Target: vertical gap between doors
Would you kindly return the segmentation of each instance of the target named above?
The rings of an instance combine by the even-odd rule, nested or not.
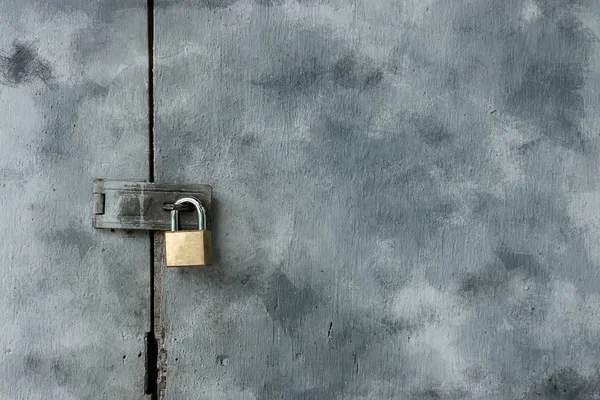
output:
[[[152,400],[159,400],[158,379],[159,359],[159,352],[157,326],[155,321],[156,315],[156,306],[160,307],[155,298],[157,293],[155,285],[157,284],[155,277],[156,273],[160,271],[160,265],[157,269],[155,255],[155,233],[151,231],[149,235],[149,243],[150,261],[149,265],[150,281],[150,313],[150,331],[146,333],[145,340],[145,348],[146,352],[145,363],[145,379],[144,390],[145,394],[150,395]],[[155,144],[154,121],[154,0],[147,0],[147,29],[148,61],[148,172],[148,182],[154,182],[155,178],[154,148]]]

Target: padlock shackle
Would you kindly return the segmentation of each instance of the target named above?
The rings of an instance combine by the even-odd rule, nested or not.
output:
[[[185,197],[177,200],[173,205],[178,205],[186,203],[193,205],[196,209],[198,217],[199,230],[206,230],[207,226],[206,215],[206,211],[201,202],[197,199],[193,197]],[[179,211],[174,208],[171,212],[171,231],[179,231]]]

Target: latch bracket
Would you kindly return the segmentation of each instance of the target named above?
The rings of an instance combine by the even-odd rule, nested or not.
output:
[[[95,229],[155,230],[165,231],[170,229],[170,212],[164,210],[180,198],[185,197],[194,197],[200,200],[209,214],[211,208],[212,188],[208,185],[184,185],[151,183],[135,181],[130,181],[95,179],[93,186],[93,209],[92,224]],[[184,230],[198,229],[198,217],[191,212],[182,212],[179,218],[180,228]]]

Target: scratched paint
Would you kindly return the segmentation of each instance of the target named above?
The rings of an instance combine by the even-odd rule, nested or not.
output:
[[[598,8],[590,1],[531,0],[487,1],[242,1],[158,2],[156,12],[156,168],[158,180],[211,183],[217,204],[213,221],[218,265],[208,270],[167,271],[164,290],[168,357],[167,399],[275,399],[594,398],[600,396],[598,386],[600,347],[595,339],[600,333],[598,275],[600,225],[593,216],[598,213],[598,99],[600,62],[597,55]],[[226,354],[229,363],[214,362]]]

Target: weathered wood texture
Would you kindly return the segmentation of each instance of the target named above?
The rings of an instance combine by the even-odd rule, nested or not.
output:
[[[156,16],[156,166],[157,181],[212,184],[215,267],[164,271],[163,298],[167,356],[167,399],[179,399],[513,399],[550,398],[591,399],[600,396],[600,274],[600,193],[598,125],[600,121],[599,7],[593,1],[491,0],[460,1],[386,0],[209,0],[197,1],[157,1]]]
[[[146,234],[135,235],[92,230],[92,178],[105,176],[115,178],[147,177],[148,172],[147,29],[145,1],[5,1],[0,2],[0,155],[0,340],[0,399],[134,399],[143,397],[144,357],[144,333],[149,327],[149,242]]]

